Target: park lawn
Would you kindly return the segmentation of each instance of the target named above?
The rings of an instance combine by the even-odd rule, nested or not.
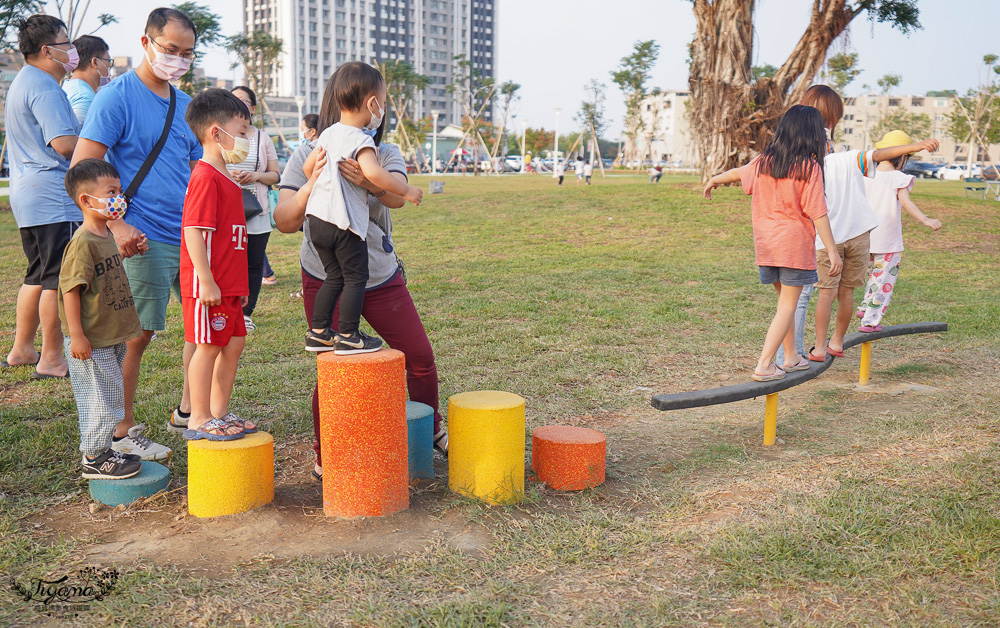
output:
[[[167,327],[146,355],[136,412],[151,437],[174,447],[172,493],[123,510],[88,510],[85,481],[80,480],[75,408],[69,382],[31,382],[26,369],[0,373],[0,575],[23,582],[92,564],[118,566],[123,575],[116,591],[78,616],[49,617],[10,594],[0,606],[0,624],[88,625],[105,621],[130,625],[622,625],[995,625],[1000,622],[1000,470],[998,377],[1000,202],[964,199],[961,183],[919,181],[913,199],[946,226],[936,234],[904,219],[907,250],[887,324],[945,320],[948,334],[901,337],[875,343],[872,392],[856,392],[857,349],[815,381],[781,394],[777,447],[762,447],[762,400],[663,414],[650,408],[649,395],[736,383],[748,378],[774,304],[773,289],[757,284],[747,198],[737,189],[717,191],[714,202],[703,200],[695,177],[667,176],[656,186],[631,176],[597,177],[590,188],[537,176],[446,177],[445,193],[395,212],[396,245],[437,357],[443,407],[452,393],[483,389],[508,390],[527,398],[528,431],[553,422],[594,427],[608,434],[608,482],[597,489],[566,495],[529,481],[524,504],[494,508],[457,497],[447,489],[445,461],[437,459],[438,482],[415,487],[410,511],[383,520],[341,521],[322,518],[320,487],[310,482],[312,427],[309,405],[316,365],[302,349],[304,326],[301,302],[288,300],[298,278],[298,235],[273,235],[268,251],[280,284],[264,288],[234,394],[234,411],[257,420],[276,437],[276,503],[250,513],[211,521],[186,517],[184,445],[163,424],[179,398],[182,333],[179,304],[171,303]],[[23,264],[12,214],[0,214],[0,351],[11,345],[14,300]]]

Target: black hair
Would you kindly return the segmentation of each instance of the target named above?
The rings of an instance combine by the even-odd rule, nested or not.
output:
[[[79,62],[78,67],[82,69],[88,68],[94,58],[100,58],[109,53],[109,48],[107,43],[102,38],[90,35],[83,35],[72,42],[79,54]]]
[[[100,178],[104,177],[120,179],[119,171],[110,163],[100,159],[88,158],[80,161],[69,169],[64,178],[64,182],[67,193],[76,202],[78,194],[84,186],[91,186],[96,184]]]
[[[224,125],[237,116],[250,121],[251,117],[248,107],[238,98],[227,90],[216,88],[212,88],[197,94],[188,105],[185,117],[189,126],[199,140],[203,139],[204,135],[213,124]]]
[[[893,168],[897,170],[901,170],[908,162],[911,156],[909,154],[905,154],[896,158],[889,160],[890,164],[892,164]]]
[[[40,52],[42,48],[55,42],[60,29],[66,29],[65,23],[56,17],[42,14],[36,14],[22,20],[18,20],[15,25],[18,29],[18,48],[23,57],[27,58]]]
[[[385,85],[384,79],[378,70],[367,64],[360,62],[350,62],[339,66],[338,71],[339,75],[333,94],[333,98],[341,109],[353,110],[361,110],[368,99]]]
[[[818,109],[810,106],[796,105],[788,109],[780,121],[773,136],[761,156],[758,166],[758,173],[768,175],[776,179],[790,178],[806,180],[811,176],[813,167],[818,167],[823,177],[823,160],[826,154],[827,143],[824,118]]]
[[[316,130],[318,135],[340,120],[341,108],[336,97],[338,89],[344,89],[339,83],[344,80],[342,72],[350,65],[366,65],[357,62],[353,62],[338,67],[329,78],[325,89],[320,111],[317,122]],[[388,115],[384,115],[381,123],[373,139],[376,146],[380,145],[383,138],[387,122]],[[381,75],[375,71],[381,81]],[[360,98],[367,100],[366,96]]]
[[[178,23],[183,27],[191,31],[197,39],[197,29],[194,23],[187,14],[179,10],[172,8],[161,7],[154,10],[149,14],[144,32],[147,36],[151,35],[158,36],[162,34],[164,29],[168,23],[172,21]]]
[[[250,88],[246,86],[237,86],[229,90],[233,93],[238,90],[244,91],[249,95],[249,99],[252,106],[257,107],[257,98],[255,92]]]
[[[319,116],[315,113],[311,113],[305,115],[302,120],[307,128],[313,130],[317,130],[318,124],[318,120]]]

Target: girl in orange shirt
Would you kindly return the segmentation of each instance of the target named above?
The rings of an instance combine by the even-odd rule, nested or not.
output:
[[[831,254],[831,276],[839,274],[842,264],[835,245],[827,213],[823,184],[823,160],[827,147],[823,116],[815,108],[798,105],[790,108],[781,119],[773,137],[762,154],[740,168],[735,168],[712,178],[705,187],[704,196],[711,200],[711,191],[721,185],[741,182],[745,193],[752,196],[751,208],[756,260],[762,284],[772,283],[778,295],[776,311],[768,329],[761,354],[752,377],[753,381],[770,381],[782,379],[787,372],[809,369],[809,362],[795,350],[793,318],[797,301],[803,287],[817,282],[815,242],[817,232]],[[770,364],[779,346],[785,347],[784,365]]]

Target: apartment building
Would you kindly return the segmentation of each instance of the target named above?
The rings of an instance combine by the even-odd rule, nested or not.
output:
[[[644,158],[656,162],[663,161],[678,167],[696,167],[697,151],[692,139],[687,110],[690,92],[686,91],[669,90],[656,93],[644,100],[640,106],[640,115],[642,122],[642,128],[636,140],[639,154]]]
[[[497,0],[243,0],[245,33],[259,30],[281,39],[284,45],[283,54],[268,78],[268,94],[284,97],[304,96],[304,112],[318,112],[326,82],[337,66],[348,61],[384,62],[398,59],[411,64],[416,72],[430,77],[432,82],[414,101],[409,113],[417,117],[429,116],[432,110],[439,111],[438,128],[460,121],[463,112],[460,102],[448,89],[458,68],[454,57],[461,54],[479,75],[495,78]],[[487,121],[492,119],[492,105],[483,112]]]

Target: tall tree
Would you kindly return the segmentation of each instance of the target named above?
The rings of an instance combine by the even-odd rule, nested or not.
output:
[[[424,162],[421,141],[415,136],[422,128],[412,120],[409,111],[409,106],[414,94],[422,91],[431,84],[431,78],[416,72],[412,65],[401,60],[391,60],[375,66],[382,74],[386,84],[388,106],[395,112],[396,124],[395,130],[397,141],[403,153],[415,159],[418,169]]]
[[[582,127],[585,135],[589,135],[593,143],[593,147],[599,158],[602,153],[600,146],[600,136],[606,129],[608,123],[606,119],[605,100],[606,86],[593,78],[585,87],[586,98],[581,102],[581,108],[575,117]],[[602,176],[604,172],[603,161],[599,161]]]
[[[902,79],[901,75],[893,73],[888,73],[876,81],[881,91],[882,95],[889,95],[894,88],[898,87],[901,83]]]
[[[904,33],[920,28],[917,0],[813,0],[809,23],[790,55],[773,76],[752,80],[755,0],[691,0],[696,18],[696,34],[691,46],[690,78],[691,98],[690,117],[692,132],[704,162],[703,177],[741,164],[749,153],[762,150],[787,105],[800,101],[822,64],[830,45],[856,17],[865,13],[874,21],[892,24]]]
[[[180,88],[187,93],[192,96],[206,87],[205,80],[195,80],[194,74],[198,58],[207,48],[216,45],[222,40],[221,29],[221,16],[212,12],[210,7],[188,1],[173,7],[188,15],[194,23],[197,31],[197,37],[195,50],[196,54],[195,59],[187,73],[180,80]]]
[[[617,71],[611,73],[612,81],[624,93],[626,109],[623,134],[625,138],[624,153],[628,161],[638,160],[638,137],[642,130],[641,104],[649,92],[646,84],[653,66],[658,58],[660,47],[652,40],[635,42],[633,53],[622,59]]]
[[[847,86],[856,79],[862,71],[858,66],[858,53],[842,53],[831,55],[827,60],[827,66],[829,70],[830,80],[835,90],[843,97]]]
[[[762,66],[752,66],[751,71],[752,80],[755,82],[763,78],[773,78],[779,69],[775,66],[770,64],[766,64]]]
[[[957,142],[968,145],[966,160],[968,172],[973,162],[979,159],[979,151],[987,151],[990,144],[1000,143],[1000,63],[1000,57],[994,54],[987,54],[983,59],[985,79],[978,88],[969,90],[965,96],[956,98],[953,110],[948,117],[947,133]]]
[[[931,133],[932,122],[929,115],[912,113],[903,107],[899,107],[888,110],[869,131],[869,138],[872,143],[880,141],[884,134],[892,130],[902,130],[916,140],[929,137]]]
[[[12,26],[17,20],[22,19],[34,14],[42,12],[42,3],[37,0],[0,0],[0,45],[3,51],[8,51],[16,49],[16,33],[10,31]]]
[[[75,40],[81,33],[82,25],[90,6],[90,0],[54,0],[57,16],[65,23],[70,40]],[[88,34],[93,34],[102,27],[112,23],[118,23],[118,18],[111,14],[103,13],[98,15],[99,26]]]
[[[501,83],[495,95],[501,110],[500,125],[498,126],[493,148],[491,152],[491,157],[495,157],[500,149],[504,145],[507,132],[507,122],[514,102],[519,99],[518,92],[522,86],[512,81],[506,81]]]
[[[280,128],[266,100],[273,87],[272,71],[280,68],[280,56],[283,50],[283,41],[263,31],[256,30],[249,34],[238,34],[225,38],[227,51],[234,54],[236,59],[229,67],[234,68],[242,66],[249,85],[254,91],[258,98],[261,126],[264,126],[264,113],[268,115],[276,128]],[[290,149],[283,133],[279,132],[279,137],[286,147]]]

